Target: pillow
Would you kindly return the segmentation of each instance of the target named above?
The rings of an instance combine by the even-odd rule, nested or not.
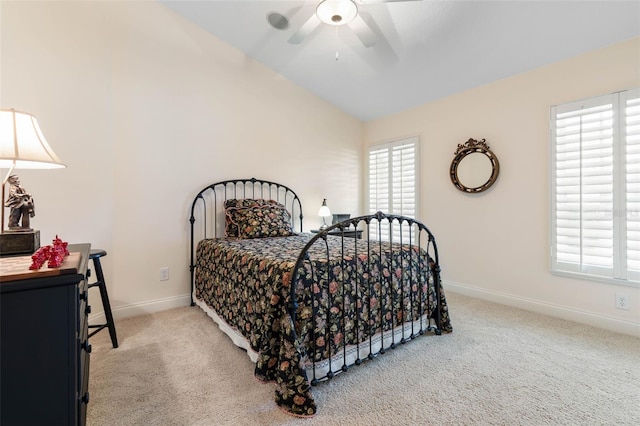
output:
[[[232,199],[225,201],[225,211],[226,233],[226,237],[249,238],[255,238],[293,235],[291,228],[291,218],[289,213],[283,205],[274,200],[254,199]]]
[[[225,235],[228,237],[238,237],[239,233],[238,223],[236,223],[236,216],[239,216],[238,211],[253,207],[262,206],[266,205],[268,200],[260,199],[229,199],[224,202],[225,214]]]

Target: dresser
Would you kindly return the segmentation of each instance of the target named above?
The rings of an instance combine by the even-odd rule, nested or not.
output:
[[[70,254],[58,270],[47,269],[46,264],[39,270],[23,274],[15,273],[23,266],[17,264],[29,260],[28,256],[0,258],[0,335],[0,424],[4,426],[23,425],[85,425],[86,409],[89,401],[88,384],[91,347],[88,342],[88,324],[87,317],[91,307],[87,303],[88,288],[87,284],[90,244],[69,245]]]

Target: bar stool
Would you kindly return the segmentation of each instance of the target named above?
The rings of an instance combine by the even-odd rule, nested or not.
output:
[[[95,287],[99,287],[106,320],[106,324],[92,325],[87,326],[91,329],[96,328],[87,337],[91,337],[103,329],[108,327],[112,343],[114,349],[118,347],[116,332],[111,309],[107,292],[106,286],[100,261],[100,258],[107,255],[107,251],[100,249],[91,249],[89,257],[93,262],[93,263],[97,281],[88,285],[89,288]]]

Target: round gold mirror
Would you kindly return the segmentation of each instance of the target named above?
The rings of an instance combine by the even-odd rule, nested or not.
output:
[[[459,144],[450,168],[450,176],[453,183],[459,190],[469,193],[477,193],[485,191],[493,185],[497,179],[499,172],[499,163],[497,157],[493,154],[484,138],[480,141],[470,139],[463,144]]]

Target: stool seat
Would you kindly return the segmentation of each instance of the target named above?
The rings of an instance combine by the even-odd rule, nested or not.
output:
[[[91,249],[90,251],[89,258],[93,260],[94,259],[108,255],[106,254],[108,253],[104,250],[100,249]]]
[[[87,326],[90,328],[96,328],[88,335],[91,337],[103,329],[108,327],[113,347],[116,348],[118,347],[116,331],[109,300],[100,260],[100,258],[107,255],[106,251],[102,249],[92,249],[90,252],[89,257],[93,262],[94,268],[96,275],[96,281],[88,285],[89,288],[95,287],[99,287],[106,320],[106,324],[92,325]]]

